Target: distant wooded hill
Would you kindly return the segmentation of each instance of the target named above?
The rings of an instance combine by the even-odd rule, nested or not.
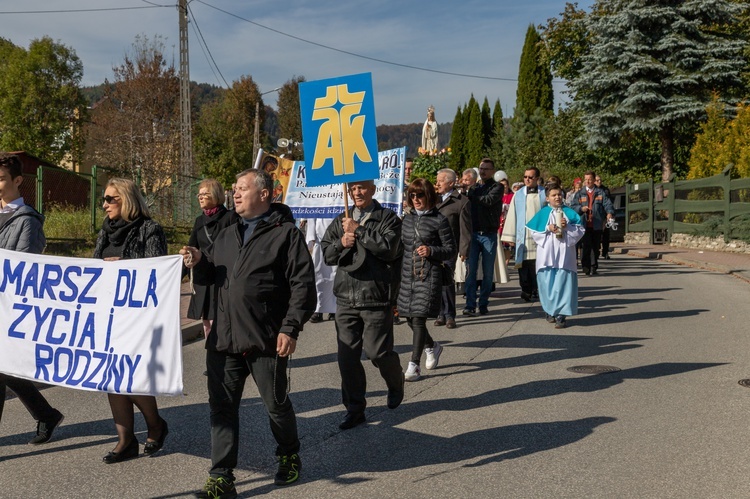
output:
[[[407,147],[406,155],[410,157],[416,156],[418,149],[421,145],[421,134],[423,123],[412,123],[397,125],[377,125],[378,147],[380,151],[402,147]],[[225,90],[220,87],[211,84],[191,82],[190,94],[195,114],[199,114],[203,105],[218,99]],[[269,139],[265,146],[275,144],[278,138],[278,123],[277,114],[270,106],[266,106],[266,118],[263,128]],[[105,90],[105,83],[95,86],[83,87],[82,90],[90,105],[93,105],[104,97]],[[441,148],[447,148],[450,142],[452,122],[438,124],[439,144]]]

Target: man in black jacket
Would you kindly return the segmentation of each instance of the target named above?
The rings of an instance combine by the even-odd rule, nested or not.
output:
[[[437,172],[436,191],[440,197],[437,206],[440,213],[447,218],[452,230],[455,242],[458,249],[458,254],[462,262],[468,258],[472,234],[471,213],[468,198],[456,190],[457,175],[452,169],[442,169]],[[441,311],[434,325],[439,326],[445,325],[449,330],[456,327],[455,317],[456,313],[456,295],[455,284],[443,286]],[[451,271],[455,271],[456,260],[445,263],[450,266]]]
[[[466,304],[462,314],[470,316],[476,316],[477,296],[477,277],[480,254],[482,263],[482,282],[478,302],[480,316],[488,313],[488,304],[494,278],[494,267],[497,249],[499,224],[502,211],[503,186],[494,180],[495,169],[493,160],[489,158],[483,158],[479,167],[479,175],[481,182],[471,187],[467,195],[470,203],[472,226],[472,236],[466,280]]]
[[[296,228],[289,207],[272,202],[273,182],[269,174],[259,169],[249,169],[238,174],[234,198],[236,211],[242,220],[221,231],[212,246],[203,253],[193,247],[185,247],[179,252],[184,255],[186,266],[205,265],[208,275],[212,275],[217,292],[214,322],[206,344],[209,400],[211,411],[212,465],[207,483],[197,497],[236,497],[233,470],[237,466],[238,448],[239,407],[246,378],[252,374],[269,416],[272,432],[277,442],[276,452],[279,457],[279,468],[275,478],[275,485],[287,485],[297,481],[301,467],[298,451],[300,446],[295,414],[287,393],[288,383],[286,371],[289,355],[294,353],[299,332],[315,310],[316,298],[314,267],[302,233]]]
[[[338,266],[334,284],[337,307],[335,322],[337,332],[338,362],[342,380],[342,400],[348,412],[339,427],[345,431],[365,422],[366,392],[366,379],[361,357],[363,347],[367,356],[379,370],[388,387],[387,406],[393,410],[401,403],[404,393],[404,376],[397,353],[393,349],[393,305],[398,293],[398,282],[403,246],[401,238],[401,220],[392,210],[384,208],[374,199],[375,186],[373,181],[360,181],[349,184],[349,192],[354,203],[350,218],[341,213],[330,225],[321,243],[326,264]]]

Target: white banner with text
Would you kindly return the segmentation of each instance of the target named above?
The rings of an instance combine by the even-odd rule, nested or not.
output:
[[[17,377],[49,384],[84,390],[136,395],[179,395],[183,393],[182,370],[182,342],[179,316],[181,260],[179,255],[154,258],[111,261],[32,254],[0,250],[0,372]]]

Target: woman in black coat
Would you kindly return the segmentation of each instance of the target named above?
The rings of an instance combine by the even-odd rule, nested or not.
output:
[[[214,179],[205,179],[199,185],[198,201],[203,213],[196,218],[188,244],[190,246],[205,252],[208,247],[212,245],[221,230],[237,221],[238,215],[232,210],[228,210],[225,206],[225,191],[219,182]],[[212,285],[200,266],[193,270],[192,283],[194,292],[191,297],[187,317],[193,319],[202,319],[203,323],[204,335],[207,338],[212,326],[212,319],[214,315],[214,294]],[[187,275],[190,271],[183,266],[183,275]]]
[[[150,218],[146,203],[133,181],[120,178],[111,178],[107,184],[102,206],[106,213],[101,232],[99,232],[93,257],[110,261],[114,260],[157,257],[167,255],[167,245],[165,233],[160,225]],[[110,464],[137,457],[139,452],[139,443],[134,433],[134,406],[138,407],[147,424],[148,434],[144,449],[145,454],[150,455],[161,449],[168,432],[167,422],[160,416],[155,397],[146,395],[128,395],[108,393],[108,398],[118,436],[118,442],[115,448],[102,458],[105,463]]]
[[[404,377],[408,381],[416,381],[421,377],[420,362],[423,349],[426,355],[426,369],[432,369],[437,367],[442,350],[442,346],[431,338],[427,330],[426,323],[428,317],[437,317],[441,307],[443,272],[450,272],[450,267],[444,269],[442,264],[455,260],[457,249],[449,222],[436,208],[437,194],[432,184],[426,179],[416,179],[408,187],[407,201],[408,207],[403,219],[402,234],[404,249],[398,305],[399,315],[406,318],[409,325],[413,332],[413,353]]]

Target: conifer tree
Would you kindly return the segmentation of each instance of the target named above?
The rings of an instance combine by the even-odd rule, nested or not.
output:
[[[679,126],[703,117],[712,92],[741,87],[741,72],[745,63],[742,57],[744,42],[736,37],[724,36],[726,26],[734,24],[742,6],[721,0],[698,0],[677,2],[673,0],[599,0],[587,21],[592,40],[591,49],[583,58],[582,70],[570,83],[575,96],[574,106],[583,113],[589,146],[611,145],[628,133],[647,133],[659,137],[662,179],[667,180],[674,171],[675,131]]]
[[[504,133],[504,122],[501,105],[499,99],[497,99],[493,109],[492,120],[492,137],[491,141],[493,153],[496,154],[502,154],[502,145]],[[496,164],[500,165],[503,162],[499,156],[495,158]]]
[[[553,100],[552,77],[550,67],[546,57],[542,57],[540,52],[541,38],[535,27],[531,24],[527,30],[520,62],[515,115],[523,114],[530,117],[538,108],[551,115],[553,110]]]
[[[451,154],[451,167],[460,175],[463,169],[463,165],[465,164],[465,140],[466,134],[464,117],[460,106],[458,106],[456,114],[454,118],[452,129],[450,142]]]
[[[492,117],[490,107],[486,95],[481,109],[482,130],[483,138],[483,155],[486,155],[489,150],[491,146],[491,141],[493,133],[492,126]]]
[[[466,157],[465,168],[477,167],[484,154],[484,141],[482,119],[482,114],[478,103],[472,93],[468,106],[468,118],[466,122]]]

